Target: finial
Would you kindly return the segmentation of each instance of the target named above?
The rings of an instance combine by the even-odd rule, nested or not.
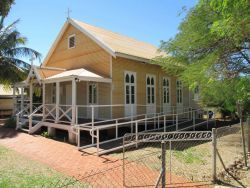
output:
[[[33,53],[31,58],[29,59],[30,61],[31,66],[32,66],[34,61],[36,58],[35,54]]]
[[[67,19],[71,18],[70,17],[70,13],[73,12],[69,9],[71,8],[68,8],[67,13]]]

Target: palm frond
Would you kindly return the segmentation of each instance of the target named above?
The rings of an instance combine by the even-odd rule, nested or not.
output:
[[[11,49],[7,51],[6,52],[6,56],[13,57],[13,56],[18,57],[25,57],[29,56],[32,57],[32,55],[36,55],[34,56],[40,60],[41,60],[41,54],[38,52],[30,48],[24,47],[16,47],[18,48]]]

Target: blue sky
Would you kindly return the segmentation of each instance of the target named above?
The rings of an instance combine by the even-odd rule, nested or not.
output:
[[[17,19],[21,19],[17,27],[22,34],[28,38],[27,46],[32,48],[42,53],[44,59],[50,47],[55,39],[67,17],[67,9],[70,8],[71,12],[69,17],[97,26],[101,27],[150,43],[159,47],[160,40],[167,40],[176,35],[179,24],[185,15],[183,12],[180,17],[178,13],[182,12],[182,7],[184,6],[188,9],[194,6],[197,2],[197,0],[39,0],[16,0],[16,2],[13,6],[6,20],[5,25]]]

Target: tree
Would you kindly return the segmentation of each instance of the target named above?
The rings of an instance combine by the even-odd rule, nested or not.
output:
[[[158,57],[154,59],[154,63],[160,64],[169,74],[180,76],[184,82],[192,89],[198,86],[201,88],[201,101],[203,105],[210,106],[214,105],[219,106],[223,104],[229,103],[234,105],[224,105],[223,107],[232,112],[235,110],[235,105],[236,100],[249,101],[249,90],[250,56],[250,0],[200,0],[196,6],[189,11],[179,27],[179,31],[173,39],[161,42],[160,50],[165,52],[168,55]],[[229,95],[224,98],[221,96],[222,92]]]
[[[24,46],[28,40],[20,34],[17,29],[16,26],[19,20],[16,21],[4,28],[4,21],[11,7],[14,2],[13,0],[3,0],[0,4],[0,41],[0,83],[7,85],[23,80],[27,74],[30,67],[30,65],[26,62],[19,58],[26,57],[30,57],[34,55],[37,59],[41,57],[40,53],[32,49],[28,48]]]

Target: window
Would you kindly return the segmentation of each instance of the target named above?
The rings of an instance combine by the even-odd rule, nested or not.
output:
[[[169,104],[170,102],[170,82],[168,78],[163,78],[163,104]]]
[[[176,84],[177,94],[177,104],[181,104],[183,99],[182,100],[183,97],[183,95],[182,92],[183,94],[182,89],[183,89],[182,85],[182,81],[178,80],[177,80]]]
[[[155,104],[155,77],[152,75],[148,75],[146,79],[146,84],[147,100],[147,104]]]
[[[75,35],[72,35],[68,37],[68,48],[74,48],[75,46]]]
[[[90,83],[88,86],[88,103],[91,104],[97,104],[97,84],[95,83]]]
[[[135,104],[136,100],[135,98],[136,96],[135,92],[136,80],[135,73],[129,72],[125,72],[125,104]]]

